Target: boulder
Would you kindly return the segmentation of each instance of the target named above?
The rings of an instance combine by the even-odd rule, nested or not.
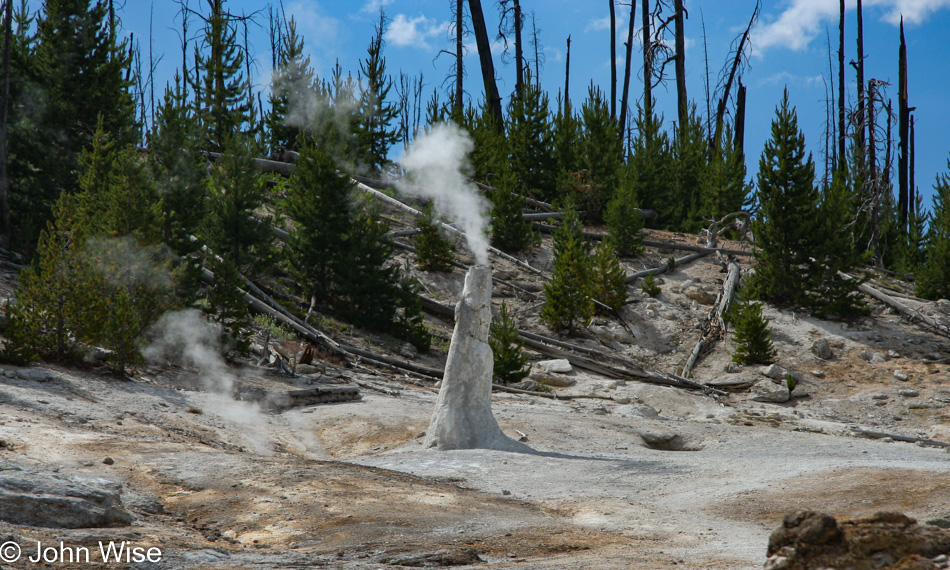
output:
[[[615,342],[626,343],[632,343],[635,339],[623,326],[612,324],[601,326],[595,325],[591,325],[587,328],[593,335],[606,344],[610,344]]]
[[[940,567],[934,560],[950,551],[950,531],[933,526],[917,524],[915,520],[900,513],[879,513],[866,517],[840,521],[829,515],[810,511],[800,511],[786,516],[781,526],[772,533],[769,540],[765,568],[770,570],[791,569],[809,570],[823,568],[847,568],[855,570],[869,570],[879,568],[923,569]]]
[[[573,370],[569,361],[564,359],[540,361],[534,364],[528,378],[539,383],[557,387],[564,387],[573,385],[576,382],[571,378],[564,375]]]
[[[508,386],[511,388],[530,391],[537,391],[539,387],[539,383],[533,380],[526,379]]]
[[[49,373],[48,371],[36,368],[24,368],[17,371],[18,377],[24,380],[38,382],[45,382],[55,380],[55,376]]]
[[[753,401],[771,403],[783,403],[788,401],[791,396],[788,387],[784,381],[776,383],[770,380],[760,380],[752,387],[749,398]]]
[[[811,349],[812,353],[819,358],[826,360],[832,359],[834,356],[830,345],[827,339],[821,338],[823,339],[818,339],[812,343]]]
[[[715,303],[716,297],[698,286],[693,285],[682,290],[683,294],[690,299],[695,301],[700,304],[705,305],[711,305]]]
[[[660,450],[675,451],[682,449],[684,443],[681,437],[676,433],[665,430],[652,428],[638,430],[637,432],[647,447]]]
[[[127,526],[133,521],[132,515],[123,507],[120,497],[121,486],[103,479],[82,479],[6,466],[0,473],[0,520],[13,524],[52,528],[89,528]]]

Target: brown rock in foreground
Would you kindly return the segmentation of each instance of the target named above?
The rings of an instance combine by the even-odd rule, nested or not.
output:
[[[933,526],[916,524],[916,520],[899,513],[884,512],[856,519],[838,521],[830,515],[811,511],[800,511],[785,516],[782,526],[774,531],[770,537],[765,568],[769,570],[805,570],[823,568],[847,568],[857,570],[888,568],[901,570],[936,569],[942,567],[931,559],[950,553],[950,531]]]

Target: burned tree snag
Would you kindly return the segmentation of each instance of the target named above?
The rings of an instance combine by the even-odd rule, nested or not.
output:
[[[627,40],[625,44],[625,69],[623,82],[619,125],[626,133],[626,126],[627,114],[629,103],[629,87],[631,71],[632,55],[632,48],[635,26],[636,0],[632,0],[628,27]]]
[[[643,0],[641,12],[642,28],[643,72],[644,91],[643,104],[643,111],[644,117],[648,120],[652,120],[652,85],[653,63],[653,47],[651,39],[651,17],[649,4],[649,0]]]
[[[488,33],[480,0],[469,0],[469,5],[474,33],[481,67],[486,99],[489,109],[495,120],[496,126],[500,134],[504,132],[504,124],[500,97],[495,79],[495,74]]]
[[[455,87],[453,105],[455,117],[461,117],[463,112],[463,82],[464,70],[463,66],[464,48],[463,44],[464,24],[464,7],[463,0],[456,0],[455,13],[456,18],[455,27],[455,56],[456,60],[455,69]]]
[[[677,107],[679,124],[681,128],[687,124],[688,116],[688,105],[686,83],[685,58],[685,17],[688,15],[684,7],[684,0],[674,0],[675,42],[675,70],[677,93]]]
[[[2,97],[0,101],[0,247],[7,248],[12,237],[11,219],[9,201],[10,181],[8,167],[9,150],[8,145],[8,121],[10,78],[11,43],[12,29],[12,0],[7,0],[4,4],[3,23],[4,31],[2,65]]]
[[[913,206],[909,200],[908,183],[908,153],[909,121],[907,75],[907,56],[902,17],[901,19],[900,29],[899,64],[899,92],[898,97],[899,103],[898,126],[899,133],[898,180],[899,189],[898,196],[899,224],[902,231],[906,229],[909,209]]]
[[[612,120],[616,118],[617,86],[616,57],[616,25],[615,0],[609,0],[610,42],[610,57],[609,61],[610,67],[610,112]]]
[[[745,121],[746,99],[746,86],[742,84],[741,77],[739,77],[738,86],[735,121],[734,146],[739,155],[744,157],[744,139]]]
[[[755,9],[735,51],[733,62],[720,99],[717,108],[714,144],[720,144],[726,108],[728,102],[732,84],[736,77],[742,60],[742,56],[752,28],[756,21],[761,5],[758,1]]]
[[[570,111],[569,85],[570,69],[570,54],[571,36],[569,35],[566,41],[566,53],[565,76],[564,99],[564,115],[566,116]]]
[[[839,0],[839,38],[838,61],[838,141],[838,157],[841,165],[845,164],[846,160],[845,95],[845,6],[845,0]]]
[[[516,93],[519,98],[523,94],[524,82],[525,75],[522,36],[522,14],[519,0],[513,0],[514,18],[515,48],[516,72]]]
[[[914,207],[916,198],[915,175],[915,117],[909,113],[909,149],[908,182],[908,203],[910,208]]]
[[[856,136],[856,141],[859,148],[859,155],[862,161],[866,160],[867,152],[865,134],[865,129],[867,125],[865,121],[865,96],[864,73],[863,24],[863,15],[862,0],[857,0],[857,61],[855,65],[857,76],[857,105],[856,126],[855,130]]]

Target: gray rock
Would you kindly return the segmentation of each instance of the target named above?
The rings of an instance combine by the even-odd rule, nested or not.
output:
[[[909,378],[906,373],[901,370],[895,370],[893,373],[894,377],[901,381],[905,382],[909,380]]]
[[[66,477],[62,475],[10,468],[0,472],[0,520],[14,524],[52,528],[90,528],[124,526],[131,524],[133,517],[123,506],[120,498],[121,486],[103,479],[83,479]]]
[[[738,373],[743,369],[739,363],[730,361],[725,367],[725,372],[730,373]]]
[[[918,397],[920,393],[916,390],[912,389],[901,389],[898,393],[901,397],[909,398]]]
[[[776,364],[774,364],[764,367],[760,370],[763,375],[774,380],[780,380],[784,382],[788,373],[788,370]]]
[[[795,389],[790,392],[790,398],[794,399],[799,398],[809,397],[811,395],[808,389],[802,384],[800,383],[795,385]]]
[[[889,395],[882,393],[878,393],[871,395],[871,399],[874,400],[885,400],[889,399]]]
[[[634,404],[630,405],[621,405],[614,408],[613,413],[620,416],[625,417],[651,419],[655,419],[659,416],[659,412],[651,406],[647,404]]]
[[[818,357],[825,360],[828,360],[834,357],[833,352],[827,339],[822,338],[812,342],[811,351]]]
[[[818,378],[822,378],[826,377],[824,371],[815,369],[817,370],[813,370],[810,372],[814,377]]]
[[[25,368],[20,370],[16,373],[21,379],[29,381],[40,382],[45,382],[55,380],[55,377],[51,374],[48,371],[36,368]]]
[[[570,363],[567,359],[557,359],[551,360],[539,361],[532,366],[532,373],[541,374],[548,374],[555,373],[564,374],[572,371],[572,367]]]
[[[715,303],[716,297],[698,286],[694,285],[681,289],[684,295],[702,305],[711,305]]]
[[[509,387],[517,389],[532,391],[537,391],[540,386],[538,382],[529,379],[525,379],[517,383],[511,384]]]
[[[603,326],[593,325],[588,326],[588,330],[600,340],[608,344],[614,342],[629,343],[633,342],[634,338],[626,329],[619,325],[608,324]]]
[[[638,430],[637,432],[645,444],[652,449],[669,450],[673,451],[682,449],[683,445],[683,440],[678,434],[665,430],[652,428]]]
[[[887,361],[888,359],[887,355],[878,352],[866,351],[862,351],[859,356],[864,360],[873,363],[882,363]]]
[[[782,403],[786,402],[790,399],[791,395],[787,385],[782,381],[778,383],[767,380],[760,380],[751,388],[749,399],[759,402],[776,403]]]
[[[890,348],[887,352],[887,356],[890,358],[900,358],[900,354],[895,350]]]

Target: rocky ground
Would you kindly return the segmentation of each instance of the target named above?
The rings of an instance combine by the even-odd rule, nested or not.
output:
[[[579,369],[534,376],[558,395],[584,397],[554,400],[526,394],[495,393],[492,409],[504,432],[533,448],[533,454],[481,450],[436,452],[422,447],[437,391],[430,381],[367,366],[318,361],[293,378],[249,362],[184,367],[157,360],[128,378],[111,377],[92,365],[68,368],[41,363],[32,368],[5,367],[0,383],[0,505],[0,542],[21,544],[23,559],[5,567],[32,568],[37,546],[88,546],[95,562],[99,540],[161,549],[162,561],[128,564],[158,568],[323,566],[349,568],[491,565],[518,568],[761,568],[769,555],[769,537],[787,515],[806,508],[846,520],[896,510],[926,524],[950,526],[950,435],[950,343],[874,303],[871,315],[853,322],[825,321],[768,307],[781,370],[730,365],[731,341],[721,342],[695,369],[691,379],[725,389],[725,396],[602,376]],[[561,339],[660,371],[679,373],[726,273],[712,256],[681,267],[660,279],[662,294],[652,299],[631,286],[631,302],[620,311],[629,331],[615,319],[599,318],[582,338]],[[521,329],[551,336],[537,321],[533,295],[542,281],[506,261],[494,262],[495,275],[518,288],[495,282],[495,302],[511,302]],[[452,323],[433,317],[430,325],[440,338],[429,355],[419,355],[392,339],[373,338],[325,318],[320,326],[333,337],[434,367],[443,361]],[[342,386],[358,386],[361,399],[325,404],[262,407],[267,395]],[[447,275],[418,273],[430,298],[452,305],[460,292],[464,273],[458,269]],[[673,252],[655,249],[627,264],[628,272],[661,265]],[[524,259],[538,268],[550,268],[549,246]],[[792,394],[765,374],[783,378],[790,372],[800,380]],[[943,306],[902,299],[940,317]],[[696,237],[655,233],[651,236],[696,244]],[[923,561],[936,568],[944,563],[937,554]],[[861,436],[861,430],[883,435],[876,439]],[[59,559],[49,566],[76,567]],[[301,347],[285,342],[284,353]]]

